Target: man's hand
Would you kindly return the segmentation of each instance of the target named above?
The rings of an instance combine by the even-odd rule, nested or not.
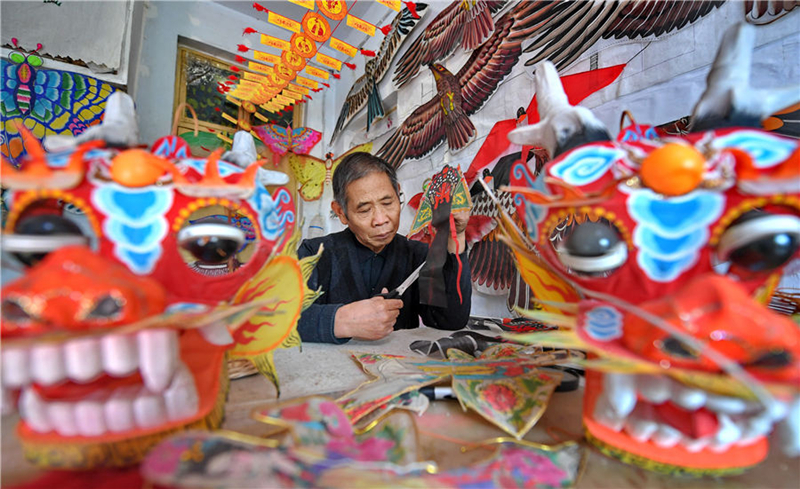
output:
[[[470,210],[462,210],[452,214],[456,230],[457,238],[454,242],[451,236],[448,241],[448,252],[453,253],[463,253],[466,246],[465,237],[465,233],[470,215]],[[456,249],[456,242],[458,245],[458,249]]]
[[[385,299],[379,295],[372,298],[351,303],[341,307],[336,311],[334,326],[334,335],[338,338],[353,338],[367,340],[377,340],[385,337],[391,333],[398,316],[403,305],[403,301],[399,299]],[[388,292],[387,288],[383,288],[382,293]]]

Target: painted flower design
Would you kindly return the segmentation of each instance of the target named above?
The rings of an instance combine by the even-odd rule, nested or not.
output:
[[[480,396],[483,401],[488,404],[494,409],[501,412],[509,412],[516,408],[522,401],[522,399],[513,387],[504,383],[497,382],[489,385],[480,392]]]

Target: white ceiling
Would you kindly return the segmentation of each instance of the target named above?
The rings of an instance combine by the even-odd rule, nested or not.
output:
[[[396,12],[373,0],[347,1],[349,9],[348,13],[374,24],[378,28],[390,22],[395,16]],[[274,12],[299,22],[308,10],[287,0],[263,0],[256,2]],[[333,36],[356,47],[362,47],[371,37],[346,25],[346,20],[342,20],[338,28],[336,28],[339,21],[328,20],[332,28],[336,29]],[[245,1],[235,0],[213,0],[218,4],[266,23],[268,14],[257,10],[253,7],[254,0]],[[327,42],[323,45],[319,45],[319,51],[326,55],[345,61],[352,61],[343,54],[330,48]],[[265,33],[288,41],[291,36],[291,32],[273,25],[269,24],[270,31]],[[262,46],[266,52],[271,49],[266,46]],[[382,38],[382,34],[378,31],[376,36]],[[230,33],[234,37],[242,33]]]

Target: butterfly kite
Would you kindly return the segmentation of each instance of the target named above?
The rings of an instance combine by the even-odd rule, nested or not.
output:
[[[346,155],[356,152],[370,152],[372,148],[372,143],[367,143],[355,147],[334,160],[330,157],[324,160],[309,155],[293,154],[289,155],[289,164],[298,182],[300,196],[307,201],[312,201],[320,199],[323,196],[324,190],[330,187],[333,173]],[[333,156],[330,152],[327,156]]]
[[[115,88],[98,79],[70,72],[43,68],[44,60],[35,51],[27,54],[20,51],[13,51],[6,59],[0,60],[2,72],[2,86],[0,92],[0,152],[16,166],[27,155],[18,128],[20,124],[28,128],[38,140],[42,140],[45,136],[56,135],[77,136],[91,126],[101,123],[106,101]]]
[[[273,162],[277,165],[280,158],[288,152],[296,154],[308,154],[313,147],[322,139],[322,133],[313,129],[305,127],[294,128],[281,126],[276,124],[268,124],[261,126],[256,126],[252,128],[261,141],[273,151]]]

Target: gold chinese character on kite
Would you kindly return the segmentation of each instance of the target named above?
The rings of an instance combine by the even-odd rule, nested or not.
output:
[[[320,11],[327,17],[333,20],[342,20],[347,14],[347,8],[346,3],[342,0],[317,0],[317,5]]]
[[[304,33],[313,40],[319,42],[325,42],[330,37],[332,33],[330,25],[324,17],[318,13],[314,12],[308,12],[303,18],[301,22]]]
[[[307,58],[312,58],[316,53],[317,49],[316,42],[306,34],[300,33],[293,35],[290,41],[292,47],[292,51],[298,55]]]

